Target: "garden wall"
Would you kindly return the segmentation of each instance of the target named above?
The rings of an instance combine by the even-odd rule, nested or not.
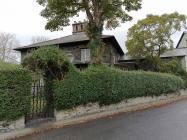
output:
[[[163,95],[156,97],[139,97],[131,99],[130,99],[127,101],[122,101],[119,103],[105,106],[101,106],[97,103],[92,103],[85,105],[81,105],[77,107],[71,109],[65,110],[56,111],[56,114],[55,114],[57,122],[58,121],[62,121],[66,124],[74,124],[77,122],[84,122],[84,121],[96,119],[105,117],[121,113],[130,112],[145,109],[157,106],[157,107],[161,105],[161,106],[166,104],[184,99],[186,99],[187,97],[187,90],[179,90],[179,91],[171,93],[167,95]]]

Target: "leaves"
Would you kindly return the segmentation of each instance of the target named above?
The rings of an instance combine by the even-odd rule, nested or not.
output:
[[[30,111],[31,89],[31,77],[28,71],[20,68],[10,66],[10,67],[2,69],[0,69],[0,121],[6,121],[15,120],[23,116]]]
[[[37,0],[38,3],[44,7],[43,11],[41,12],[41,16],[45,17],[48,21],[45,27],[47,29],[52,31],[61,30],[62,30],[64,26],[68,26],[70,22],[70,18],[77,16],[81,13],[79,12],[85,12],[87,16],[89,24],[88,23],[87,33],[90,40],[89,47],[90,45],[91,51],[91,63],[93,64],[97,63],[97,64],[101,63],[101,59],[98,57],[102,56],[102,51],[100,51],[100,48],[102,48],[102,42],[101,37],[105,22],[106,24],[106,28],[111,29],[111,28],[115,28],[119,26],[121,22],[124,23],[124,22],[132,20],[132,17],[127,13],[133,10],[137,10],[141,8],[141,0]],[[93,28],[97,30],[92,30]],[[95,53],[98,52],[100,53]]]
[[[179,31],[186,26],[186,17],[185,15],[181,15],[176,12],[175,13],[169,14],[165,14],[160,16],[156,15],[147,15],[147,18],[146,18],[142,20],[138,21],[138,23],[131,27],[128,31],[128,38],[126,44],[127,49],[129,54],[134,57],[150,57],[159,56],[164,53],[167,49],[169,49],[173,48],[173,42],[171,38],[171,37],[175,32]]]
[[[63,81],[55,81],[53,85],[53,90],[55,98],[55,106],[57,110],[66,109],[70,109],[76,107],[80,105],[85,105],[89,103],[98,103],[101,105],[106,105],[118,103],[121,101],[130,99],[131,98],[141,97],[148,96],[158,96],[172,92],[184,87],[184,81],[179,77],[167,74],[149,72],[137,71],[123,71],[116,69],[111,68],[106,66],[101,65],[99,66],[91,66],[87,69],[83,71],[73,71],[69,72]]]
[[[174,13],[168,14],[164,14],[160,16],[156,15],[147,15],[147,18],[144,19],[139,21],[133,26],[128,30],[128,34],[126,44],[126,46],[128,50],[129,55],[136,58],[142,58],[151,59],[155,65],[154,67],[156,68],[158,64],[153,60],[156,60],[162,54],[167,50],[173,48],[173,42],[171,38],[172,35],[183,28],[185,28],[186,22],[186,17],[185,15],[181,15],[176,12]]]
[[[25,57],[22,63],[23,66],[30,70],[34,72],[40,72],[44,73],[44,77],[48,77],[48,76],[53,79],[55,79],[62,80],[66,73],[69,71],[70,67],[74,67],[73,66],[68,60],[66,56],[61,49],[60,49],[55,46],[44,46],[46,47],[42,47],[32,52]]]
[[[178,76],[182,78],[185,82],[185,87],[187,87],[187,73],[185,69],[181,66],[180,60],[179,58],[175,58],[167,62],[161,62],[159,66],[159,71],[161,72],[170,73]]]
[[[107,27],[113,28],[117,27],[120,23],[120,22],[124,22],[128,21],[132,19],[132,17],[128,15],[128,12],[133,10],[137,10],[141,8],[141,0],[90,0],[37,0],[37,2],[41,5],[45,7],[41,14],[44,17],[48,20],[48,22],[46,26],[46,29],[48,29],[52,31],[57,30],[61,30],[64,26],[68,26],[70,21],[69,19],[74,16],[79,14],[81,11],[86,12],[89,22],[96,23],[98,27],[99,26],[103,26],[104,22],[106,22]]]

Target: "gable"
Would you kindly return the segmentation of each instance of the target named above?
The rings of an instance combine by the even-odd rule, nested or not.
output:
[[[178,43],[176,48],[186,48],[187,46],[187,32],[184,32],[181,37]]]

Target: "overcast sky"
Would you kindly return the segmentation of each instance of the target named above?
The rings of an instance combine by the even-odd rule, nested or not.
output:
[[[40,16],[40,12],[43,8],[36,3],[36,0],[0,0],[0,32],[7,32],[16,34],[17,38],[22,45],[29,44],[32,36],[42,35],[51,38],[61,37],[63,36],[70,35],[72,31],[71,26],[69,27],[65,27],[63,31],[54,32],[46,31],[45,28],[46,20]],[[145,18],[147,14],[156,14],[171,13],[176,11],[180,13],[181,14],[187,14],[187,1],[185,0],[143,0],[142,7],[142,9],[136,12],[132,12],[131,14],[134,18],[133,21],[123,24],[119,27],[114,30],[104,31],[104,34],[110,34],[115,35],[118,41],[123,48],[124,48],[124,44],[128,28],[132,26],[134,24],[139,20]],[[82,13],[80,17],[73,18],[71,22],[76,21],[82,20],[86,17]],[[181,34],[181,32],[174,36],[175,44],[177,42]]]

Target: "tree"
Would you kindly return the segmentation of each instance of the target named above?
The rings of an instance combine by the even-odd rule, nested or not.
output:
[[[102,46],[102,42],[101,37],[105,22],[106,24],[106,28],[114,28],[118,26],[119,26],[120,22],[124,23],[124,22],[132,20],[132,17],[127,13],[133,10],[137,10],[141,8],[141,0],[37,0],[37,2],[41,5],[45,7],[41,14],[43,17],[47,18],[48,22],[47,21],[46,29],[53,31],[57,30],[61,30],[64,26],[68,26],[70,22],[70,18],[77,15],[82,11],[86,13],[88,20],[87,33],[90,40],[89,46],[91,50],[92,63],[101,63],[101,59],[102,59],[99,54],[101,51],[100,50]]]
[[[139,21],[133,26],[128,30],[126,45],[128,52],[129,55],[136,58],[144,58],[148,59],[153,62],[152,63],[155,70],[157,69],[157,66],[160,61],[160,55],[164,53],[166,50],[174,48],[173,47],[173,42],[171,38],[173,34],[185,27],[186,27],[186,16],[184,15],[180,15],[180,14],[176,12],[174,13],[168,14],[164,14],[160,16],[158,15],[147,15],[147,18],[144,19]]]
[[[32,44],[37,43],[49,40],[49,38],[45,36],[33,36],[31,39],[31,43],[34,43]]]
[[[17,59],[17,55],[15,51],[13,51],[13,47],[14,48],[19,46],[19,42],[17,40],[15,35],[13,34],[3,32],[1,33],[0,34],[0,59],[3,61],[15,62],[13,63],[17,62],[16,57]]]
[[[54,96],[52,90],[53,80],[63,80],[65,75],[72,69],[75,67],[68,61],[68,60],[66,56],[63,52],[63,51],[56,47],[52,46],[45,47],[42,47],[28,54],[24,59],[22,63],[23,67],[24,67],[37,74],[42,74],[43,77],[45,81],[45,93],[46,91],[45,97],[47,101],[46,105],[46,109],[49,109],[48,111],[52,111],[54,110],[49,110],[54,108]]]

